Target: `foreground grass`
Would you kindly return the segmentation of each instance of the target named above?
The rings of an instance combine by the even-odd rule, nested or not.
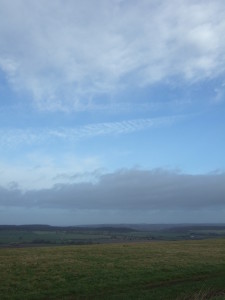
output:
[[[78,246],[11,249],[0,249],[0,299],[96,299],[197,299],[225,299],[225,239],[216,240],[173,242],[165,242],[126,244],[117,244]]]

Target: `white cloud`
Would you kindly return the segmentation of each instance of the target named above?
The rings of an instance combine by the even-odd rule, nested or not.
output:
[[[72,128],[67,127],[50,129],[49,128],[41,129],[0,129],[0,144],[2,148],[9,147],[13,147],[19,145],[30,145],[41,144],[46,141],[50,142],[55,140],[70,141],[77,141],[84,138],[89,138],[98,136],[111,135],[118,135],[131,133],[152,128],[171,125],[176,122],[183,120],[187,116],[181,115],[176,116],[160,117],[156,118],[140,119],[136,119],[117,122],[111,122],[91,124],[83,126]]]
[[[214,93],[215,91],[215,96],[213,100],[213,103],[219,103],[223,102],[225,97],[224,98],[225,94],[225,82],[223,82],[219,87],[215,88]]]
[[[97,105],[93,98],[101,94],[110,95],[130,84],[139,86],[152,84],[155,82],[169,80],[174,76],[178,76],[189,82],[215,77],[224,72],[224,59],[225,41],[223,37],[225,31],[224,2],[219,0],[211,1],[183,0],[166,1],[142,0],[137,2],[131,1],[104,0],[84,1],[64,1],[60,0],[48,1],[41,0],[37,1],[18,0],[12,1],[0,0],[0,67],[5,74],[14,89],[26,91],[31,94],[37,107],[43,110],[84,110],[91,109]]]
[[[23,190],[34,189],[49,188],[58,183],[67,183],[68,181],[79,182],[81,179],[86,180],[90,179],[93,181],[100,171],[101,162],[98,156],[79,156],[74,153],[63,153],[57,158],[50,155],[44,154],[40,151],[36,151],[19,157],[19,160],[13,160],[9,162],[4,161],[0,161],[0,181],[2,187],[13,189],[17,188],[17,186]],[[75,178],[74,174],[78,174]]]

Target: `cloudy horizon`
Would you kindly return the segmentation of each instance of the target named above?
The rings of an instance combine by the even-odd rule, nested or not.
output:
[[[107,223],[216,223],[225,220],[225,138],[225,39],[224,1],[220,0],[199,1],[195,0],[168,1],[142,0],[138,1],[114,0],[52,1],[0,0],[0,224],[42,223],[68,225]]]

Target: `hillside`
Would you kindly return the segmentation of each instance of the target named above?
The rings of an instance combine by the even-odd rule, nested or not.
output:
[[[59,299],[152,299],[179,300],[192,299],[210,299],[217,300],[225,299],[225,239],[218,239],[214,240],[142,243],[131,243],[79,246],[26,248],[18,249],[0,249],[0,276],[1,280],[0,295],[0,300]]]

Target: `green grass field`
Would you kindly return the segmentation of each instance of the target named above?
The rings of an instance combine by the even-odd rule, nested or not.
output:
[[[225,299],[225,239],[215,239],[217,240],[137,243],[76,246],[25,248],[0,248],[0,299],[111,299],[213,299]]]

